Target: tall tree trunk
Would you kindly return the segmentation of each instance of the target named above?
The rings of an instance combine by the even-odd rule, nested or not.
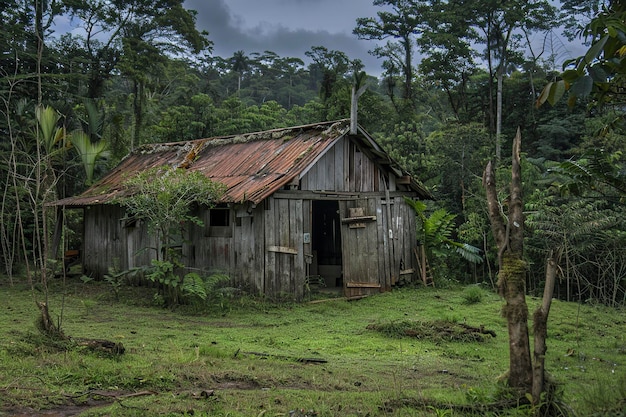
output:
[[[133,110],[135,121],[133,136],[131,143],[130,150],[133,151],[135,147],[139,146],[141,143],[141,134],[143,123],[143,104],[144,86],[143,81],[138,80],[134,79],[133,84],[134,95],[133,102]]]
[[[404,99],[411,101],[413,97],[412,86],[413,71],[412,62],[412,43],[410,37],[406,36],[403,41],[405,51],[404,73],[405,77],[404,94]]]
[[[525,301],[526,264],[523,258],[523,235],[524,223],[520,158],[521,134],[519,128],[513,143],[512,166],[512,177],[510,187],[510,197],[508,213],[508,221],[505,225],[504,216],[497,197],[494,166],[491,161],[487,165],[483,179],[483,184],[486,190],[489,215],[492,230],[498,249],[498,261],[500,266],[498,284],[499,293],[505,300],[506,304],[503,308],[502,312],[508,323],[510,362],[508,380],[509,386],[525,393],[531,392],[532,382],[532,366],[530,350],[528,327],[528,308]]]
[[[495,148],[496,160],[497,162],[501,161],[501,150],[502,140],[501,136],[502,126],[502,112],[503,90],[503,77],[504,69],[502,63],[497,70],[497,80],[496,103],[496,127]]]

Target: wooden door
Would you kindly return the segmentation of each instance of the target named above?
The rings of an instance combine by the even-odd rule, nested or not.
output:
[[[343,202],[340,206],[341,225],[342,237],[344,295],[349,298],[355,298],[382,291],[379,272],[378,234],[376,208],[376,200],[372,198]]]

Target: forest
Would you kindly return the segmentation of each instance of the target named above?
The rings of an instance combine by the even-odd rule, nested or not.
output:
[[[378,57],[383,71],[379,78],[364,73],[362,62],[321,44],[303,52],[307,59],[280,56],[271,51],[237,52],[230,57],[213,56],[211,34],[197,30],[194,11],[185,9],[182,0],[53,0],[29,2],[5,0],[0,6],[4,30],[0,35],[1,158],[2,186],[0,244],[3,273],[13,281],[45,273],[45,266],[59,256],[59,248],[49,247],[50,237],[63,232],[49,202],[81,192],[135,148],[145,143],[170,142],[301,125],[349,117],[351,88],[367,86],[359,101],[359,123],[437,197],[424,211],[425,238],[437,285],[483,283],[495,287],[498,267],[496,243],[492,236],[483,179],[486,163],[494,159],[501,213],[507,214],[512,141],[520,128],[525,222],[524,244],[530,294],[542,293],[548,253],[559,252],[559,275],[555,295],[562,300],[621,306],[626,303],[626,236],[624,232],[624,109],[622,101],[626,28],[624,20],[625,7],[621,1],[563,0],[558,8],[548,0],[518,1],[420,1],[374,0],[374,4],[387,7],[375,16],[363,16],[354,23],[354,37],[381,41],[371,53]],[[586,56],[565,60],[561,33],[588,49]],[[461,242],[480,250],[482,263],[467,262],[449,242]],[[81,23],[81,32],[56,33],[55,19],[65,15]],[[67,231],[65,246],[75,237]]]

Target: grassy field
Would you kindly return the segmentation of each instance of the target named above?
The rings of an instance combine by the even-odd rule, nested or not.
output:
[[[529,408],[498,410],[491,406],[506,400],[506,391],[498,381],[508,367],[507,325],[499,313],[503,301],[490,291],[473,288],[438,289],[434,288],[401,289],[352,302],[336,299],[315,303],[277,305],[250,298],[233,299],[207,313],[188,307],[171,311],[150,305],[154,290],[143,288],[123,288],[118,302],[107,283],[85,283],[74,277],[64,285],[58,280],[50,287],[49,310],[67,335],[73,338],[104,339],[124,344],[125,354],[116,357],[65,343],[55,343],[39,335],[35,323],[39,313],[34,301],[44,299],[44,293],[0,280],[0,415],[39,415],[36,410],[52,410],[58,415],[105,416],[396,416],[531,415]],[[548,325],[547,369],[559,386],[564,404],[578,415],[626,415],[626,347],[624,310],[554,301]],[[497,335],[467,333],[465,326],[484,327]],[[527,298],[532,312],[540,300]]]

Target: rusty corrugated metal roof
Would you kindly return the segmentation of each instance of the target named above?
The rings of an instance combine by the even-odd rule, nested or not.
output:
[[[227,190],[221,202],[237,202],[250,201],[257,204],[290,182],[344,135],[349,132],[349,120],[337,121],[254,133],[181,142],[144,145],[128,156],[102,179],[79,196],[66,198],[52,204],[59,206],[83,206],[109,203],[124,192],[123,184],[125,179],[147,169],[160,166],[179,167],[201,172],[214,181],[226,184]],[[367,135],[366,139],[375,147],[379,146]],[[415,190],[423,194],[428,192],[420,187]]]

